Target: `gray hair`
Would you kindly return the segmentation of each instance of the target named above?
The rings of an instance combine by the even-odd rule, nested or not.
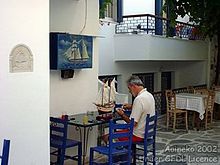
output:
[[[144,86],[143,82],[141,80],[138,76],[132,75],[127,81],[127,85],[133,85],[131,84],[139,86]]]

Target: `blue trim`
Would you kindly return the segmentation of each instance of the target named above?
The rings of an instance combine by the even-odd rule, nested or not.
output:
[[[105,0],[99,0],[99,9],[101,7],[104,1]]]
[[[122,22],[123,20],[123,0],[117,0],[117,22]]]
[[[158,35],[162,35],[163,33],[162,28],[163,30],[162,25],[163,27],[162,23],[162,20],[161,19],[157,19],[156,17],[155,24],[155,34]],[[155,15],[157,16],[161,16],[162,13],[161,12],[162,10],[163,0],[155,0]]]

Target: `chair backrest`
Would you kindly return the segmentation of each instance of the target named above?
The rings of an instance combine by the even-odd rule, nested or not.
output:
[[[130,122],[131,123],[126,123],[120,124],[122,123],[116,123],[112,120],[110,120],[109,131],[109,153],[113,153],[111,152],[116,148],[120,147],[127,148],[130,153],[128,154],[131,154],[132,140],[133,133],[134,119],[132,118]],[[120,141],[119,140],[120,138],[124,140]]]
[[[219,85],[217,86],[213,84],[214,85],[210,88],[215,91],[219,91],[220,90],[220,86]]]
[[[192,86],[187,86],[187,92],[190,93],[194,93],[195,92],[195,88]]]
[[[206,88],[202,89],[195,89],[195,94],[208,95],[209,92],[208,89],[204,89]]]
[[[166,98],[168,95],[172,95],[173,93],[173,91],[171,90],[165,90],[165,94]]]
[[[215,92],[213,90],[209,90],[208,93],[208,95],[206,107],[206,111],[214,112],[213,111],[215,99]]]
[[[175,111],[176,109],[176,98],[174,93],[170,90],[166,90],[165,92],[166,96],[166,103],[167,111]]]
[[[61,118],[50,117],[50,139],[56,140],[56,139],[62,142],[62,147],[65,147],[66,143],[67,135],[68,117],[66,114],[65,117],[61,119]]]
[[[156,110],[155,115],[151,116],[150,115],[150,114],[147,115],[146,120],[145,130],[144,141],[144,146],[147,146],[149,138],[150,139],[151,139],[155,140],[156,135],[157,123],[157,112]]]
[[[1,165],[8,165],[9,154],[10,144],[10,140],[6,140],[4,139],[3,147],[2,154],[0,157],[1,159]]]

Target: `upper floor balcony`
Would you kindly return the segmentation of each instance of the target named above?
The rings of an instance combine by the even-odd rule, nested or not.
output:
[[[208,43],[203,37],[199,35],[195,27],[189,24],[181,22],[176,22],[175,28],[171,27],[169,22],[170,21],[164,18],[148,14],[144,14],[138,15],[123,16],[123,22],[116,25],[115,32],[114,40],[115,56],[115,61],[134,61],[155,60],[162,61],[166,60],[185,61],[193,61],[208,60]]]

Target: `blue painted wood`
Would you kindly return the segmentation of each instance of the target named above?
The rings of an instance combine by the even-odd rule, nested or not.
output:
[[[9,154],[10,146],[10,140],[8,140],[4,139],[3,146],[2,155],[0,157],[1,161],[1,165],[8,165]]]
[[[163,26],[162,28],[163,24],[163,23],[161,19],[155,18],[155,34],[158,35],[162,35],[163,33]],[[155,15],[160,16],[162,15],[162,10],[163,0],[155,0]]]
[[[150,117],[149,113],[146,118],[146,123],[145,130],[144,141],[142,142],[133,142],[132,148],[133,150],[133,156],[134,164],[136,163],[136,159],[140,156],[144,158],[143,163],[145,165],[147,165],[147,162],[153,163],[153,165],[156,165],[156,148],[155,144],[156,140],[156,136],[157,120],[157,113],[156,111],[155,115]],[[148,157],[148,153],[151,152],[152,152],[152,157],[150,158]],[[143,146],[140,148],[136,148],[136,145]]]
[[[122,22],[123,20],[123,0],[117,0],[117,22]]]
[[[111,120],[109,126],[109,145],[105,146],[101,146],[93,147],[90,148],[90,165],[97,164],[102,164],[104,163],[100,163],[95,160],[94,159],[94,152],[98,152],[100,154],[107,155],[108,157],[108,163],[106,164],[110,165],[117,164],[118,162],[129,165],[131,164],[131,155],[132,151],[131,150],[132,144],[133,128],[134,124],[134,120],[132,119],[130,123],[126,124],[118,124]],[[127,138],[120,141],[119,138]],[[117,130],[120,129],[120,132]],[[126,131],[124,132],[121,131]]]
[[[51,155],[53,155],[57,156],[57,161],[55,162],[51,162],[51,164],[56,164],[62,165],[64,164],[64,160],[69,159],[76,160],[78,163],[78,165],[81,165],[82,150],[82,146],[81,142],[75,140],[69,139],[67,137],[68,118],[67,114],[63,119],[59,118],[50,117],[50,147],[55,149],[55,152],[54,149],[51,153]],[[68,155],[66,155],[66,149],[71,147],[78,147],[78,151],[77,155],[72,156]]]

